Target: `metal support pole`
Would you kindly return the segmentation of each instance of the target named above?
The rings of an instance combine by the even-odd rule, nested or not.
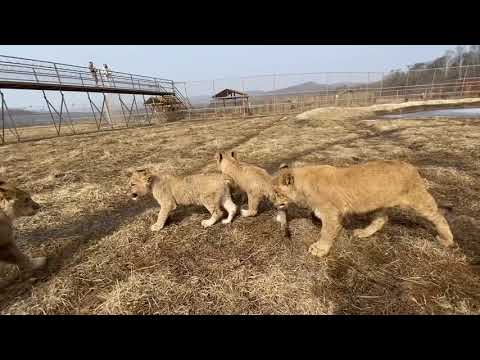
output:
[[[145,95],[141,95],[143,96],[143,103],[145,108],[147,121],[150,126],[151,124],[151,118],[148,111],[145,98]]]
[[[136,100],[136,96],[134,93],[133,97],[134,96],[133,102],[134,102],[137,115],[138,116],[140,115],[137,104]]]
[[[125,114],[123,101],[120,94],[118,95],[122,111],[126,127],[128,128],[128,122]]]
[[[74,125],[70,115],[70,113],[68,109],[66,101],[64,99],[64,95],[62,91],[60,91],[62,98],[62,100],[64,103],[65,108],[69,121],[73,134],[75,134],[76,133]]]
[[[5,141],[5,114],[7,114],[9,119],[10,119],[10,125],[8,129],[12,135],[13,135],[17,138],[17,142],[20,142],[20,136],[17,131],[16,124],[10,113],[7,105],[5,99],[4,95],[0,90],[0,93],[2,101],[2,145]]]
[[[109,103],[107,97],[105,93],[103,93],[103,96],[105,105],[107,122],[109,123],[112,129],[114,128],[113,123],[111,118],[110,113]]]
[[[95,122],[97,126],[97,130],[100,130],[100,124],[98,123],[96,115],[95,116],[94,104],[91,99],[89,92],[87,92],[87,96],[90,103],[90,104],[92,111],[93,117],[94,115]]]
[[[54,126],[57,133],[57,136],[60,136],[60,128],[57,128],[57,123],[56,125],[55,119],[51,110],[50,106],[50,102],[49,102],[45,92],[46,91],[42,90],[43,96],[47,104],[48,109],[52,120],[52,122]]]

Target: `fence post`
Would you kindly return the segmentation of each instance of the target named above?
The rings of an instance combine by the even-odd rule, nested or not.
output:
[[[370,73],[371,72],[367,72],[367,82],[366,86],[367,100],[367,104],[365,105],[369,105],[369,100],[370,96],[369,91]]]
[[[385,75],[385,73],[384,72],[380,73],[382,74],[381,77],[381,85],[379,98],[381,99],[383,94],[383,83]]]
[[[468,71],[468,66],[465,71],[463,80],[462,84],[461,95],[463,98],[464,94],[464,87],[466,78]]]
[[[1,101],[2,105],[1,111],[2,129],[2,145],[5,144],[5,131],[4,108],[4,97],[3,92],[0,91]]]
[[[328,81],[329,81],[328,73],[325,73],[325,75],[326,81],[325,79],[326,87],[326,106],[330,105],[329,104],[329,85]]]
[[[273,74],[273,90],[275,93],[276,87],[276,74]],[[273,113],[275,113],[276,107],[276,97],[274,93],[273,100]]]
[[[213,101],[213,102],[215,117],[217,117],[217,111],[216,100],[213,96],[214,96],[215,96],[215,80],[212,80],[212,91],[213,95],[212,97]]]
[[[433,73],[431,88],[430,93],[430,99],[433,99],[434,84],[435,80],[436,74],[437,69],[435,67],[434,71],[434,75]]]

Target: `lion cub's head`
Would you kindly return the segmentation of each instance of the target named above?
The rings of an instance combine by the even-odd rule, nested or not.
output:
[[[137,200],[140,197],[147,195],[151,191],[152,179],[152,172],[148,169],[140,169],[130,172],[130,179],[129,183],[130,187],[130,195],[133,200]]]
[[[233,164],[238,163],[238,160],[235,152],[233,151],[228,151],[226,152],[218,152],[215,154],[215,158],[217,165],[217,166],[220,171],[224,171],[225,168],[232,165]]]
[[[32,216],[36,214],[40,209],[40,205],[31,199],[30,195],[26,192],[0,179],[0,208],[4,210],[9,216],[15,218],[23,216]]]
[[[295,199],[296,192],[294,184],[295,180],[292,172],[290,168],[285,163],[279,166],[279,170],[272,180],[272,186],[274,193],[274,200],[273,198],[274,206],[278,209],[285,209],[288,205],[291,200]]]

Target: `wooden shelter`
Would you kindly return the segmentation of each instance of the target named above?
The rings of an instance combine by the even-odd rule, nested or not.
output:
[[[161,96],[151,97],[145,101],[145,105],[149,106],[153,112],[158,112],[175,111],[185,106],[182,103],[176,96],[172,95],[165,95]]]
[[[230,104],[233,100],[235,107],[237,104],[237,100],[239,100],[239,105],[243,105],[248,104],[248,98],[249,98],[248,94],[236,90],[228,89],[224,89],[212,97],[214,103],[216,104],[220,102],[220,103],[224,102],[223,103],[224,108],[226,106],[226,102],[230,102]]]

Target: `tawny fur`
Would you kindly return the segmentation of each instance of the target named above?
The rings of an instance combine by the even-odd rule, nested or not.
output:
[[[31,270],[39,268],[45,265],[46,261],[45,257],[30,258],[19,250],[15,242],[14,230],[13,223],[16,218],[23,216],[32,216],[36,214],[40,208],[39,204],[33,201],[28,193],[19,189],[12,184],[0,180],[0,261],[16,265],[23,270]]]
[[[373,161],[367,163],[341,168],[325,165],[294,168],[283,167],[274,178],[272,182],[276,197],[276,208],[285,208],[289,202],[293,202],[301,206],[311,208],[317,218],[322,220],[321,239],[310,246],[309,252],[316,256],[324,256],[328,254],[335,239],[341,227],[341,219],[344,215],[364,213],[380,210],[376,217],[368,227],[354,231],[354,235],[367,238],[382,228],[388,219],[382,209],[393,207],[411,209],[434,224],[439,235],[437,238],[443,246],[454,246],[454,241],[450,228],[445,218],[440,212],[434,199],[426,189],[424,182],[414,165],[399,161]]]
[[[227,211],[228,217],[221,222],[226,224],[231,222],[237,211],[237,207],[233,202],[231,198],[230,185],[234,182],[230,179],[222,174],[198,174],[186,176],[178,176],[167,174],[162,174],[147,168],[134,171],[131,175],[130,182],[130,192],[133,199],[152,193],[154,197],[161,206],[157,222],[151,226],[151,231],[157,231],[163,228],[170,212],[174,210],[178,205],[202,205],[210,212],[211,218],[201,222],[203,227],[208,227],[214,224],[223,217],[222,207]]]
[[[256,216],[258,212],[258,207],[262,199],[267,199],[273,203],[275,195],[272,186],[272,177],[264,168],[238,160],[234,151],[228,152],[220,152],[216,153],[215,158],[220,171],[234,180],[235,184],[243,191],[247,194],[248,200],[248,209],[241,209],[241,215],[245,217]],[[286,212],[280,209],[274,219],[281,224],[282,230],[287,237],[289,235]]]

